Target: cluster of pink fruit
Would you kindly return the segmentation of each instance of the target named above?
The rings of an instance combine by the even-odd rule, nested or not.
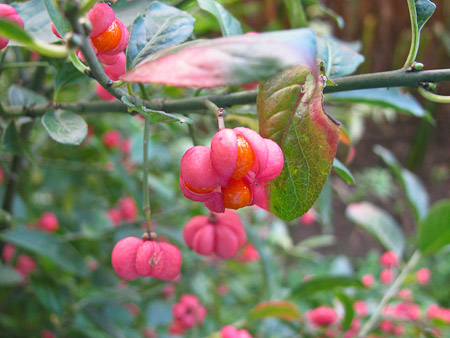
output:
[[[24,23],[22,19],[18,14],[14,7],[11,6],[6,4],[0,4],[0,18],[5,19],[12,22],[17,25],[23,29],[24,27]],[[8,45],[9,41],[8,39],[0,36],[0,50],[5,48]]]
[[[238,209],[250,205],[257,205],[267,209],[267,202],[265,184],[279,175],[283,169],[284,158],[281,148],[272,140],[263,138],[256,132],[247,128],[239,127],[234,129],[221,129],[215,134],[211,142],[211,147],[197,146],[190,148],[182,157],[180,167],[180,176],[179,180],[181,189],[184,195],[191,200],[203,202],[207,208],[214,212],[223,213],[225,208]]]
[[[25,254],[20,254],[16,260],[15,269],[24,279],[26,281],[31,273],[36,270],[36,263],[33,258]],[[13,244],[7,243],[4,247],[2,253],[2,259],[5,264],[13,263],[14,256],[16,255],[16,248]]]
[[[163,242],[159,242],[152,240],[145,240],[135,237],[126,237],[118,242],[114,247],[111,260],[113,268],[119,277],[128,280],[133,280],[139,277],[145,277],[150,276],[162,280],[174,280],[179,276],[180,272],[182,256],[178,248],[171,244]]]
[[[200,304],[199,300],[195,295],[189,294],[185,294],[180,297],[179,302],[175,303],[172,308],[173,320],[169,328],[169,333],[177,335],[182,335],[186,331],[197,325],[200,325],[204,320],[206,316],[207,312],[204,306]]]
[[[111,209],[107,210],[107,214],[113,225],[115,227],[119,226],[121,222],[133,222],[137,220],[138,213],[138,209],[135,200],[131,197],[122,197],[118,202],[116,207]]]

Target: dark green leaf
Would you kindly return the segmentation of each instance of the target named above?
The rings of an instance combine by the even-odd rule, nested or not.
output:
[[[308,24],[305,12],[303,1],[295,0],[284,0],[284,4],[286,8],[286,12],[288,16],[291,29],[292,28],[299,28],[308,26]]]
[[[374,148],[374,152],[381,157],[386,164],[392,171],[399,181],[413,211],[416,221],[422,219],[426,214],[428,212],[429,198],[427,191],[418,177],[407,169],[402,168],[400,164],[392,153],[387,149],[377,144]]]
[[[257,304],[249,313],[249,319],[260,320],[270,317],[289,321],[294,320],[298,320],[300,317],[300,313],[297,305],[293,303],[288,301],[281,300],[279,301],[268,301]]]
[[[176,8],[154,0],[150,5],[146,13],[137,17],[134,21],[130,34],[129,43],[127,49],[127,64],[129,69],[133,68],[142,60],[149,55],[153,54],[163,49],[180,44],[189,38],[193,31],[194,23],[195,19],[189,14]]]
[[[353,45],[341,41],[331,36],[317,37],[317,57],[325,62],[325,72],[328,77],[333,78],[344,76],[353,73],[364,60],[364,56],[355,51]]]
[[[409,93],[403,93],[397,88],[376,88],[374,89],[367,89],[348,91],[339,92],[325,95],[325,100],[361,103],[366,103],[395,109],[401,112],[405,112],[414,116],[421,117],[425,117],[426,112],[417,100]]]
[[[43,96],[29,89],[16,85],[11,85],[8,90],[8,99],[11,106],[15,106],[26,107],[39,104],[44,104],[48,103],[47,99]]]
[[[58,95],[58,92],[62,90],[65,86],[83,81],[89,79],[85,75],[75,68],[72,63],[64,63],[62,67],[58,71],[55,82],[55,95]]]
[[[363,286],[360,280],[355,278],[340,276],[329,275],[327,276],[315,276],[308,280],[301,283],[294,288],[291,296],[297,298],[303,298],[306,296],[310,296],[314,293],[326,291],[332,291],[337,288],[346,287],[361,287]]]
[[[46,9],[49,16],[51,20],[54,24],[56,29],[60,34],[64,38],[65,34],[71,31],[70,26],[70,25],[60,12],[55,6],[55,1],[53,0],[43,0]]]
[[[418,234],[418,246],[423,254],[431,254],[436,252],[443,247],[450,244],[450,199],[444,199],[446,200],[441,200],[432,205],[426,217],[419,223]]]
[[[401,256],[403,252],[405,244],[404,236],[401,228],[395,220],[388,213],[368,202],[362,202],[360,203],[354,203],[349,205],[346,210],[346,216],[352,221],[360,226],[375,238],[388,250],[393,251],[399,256]]]
[[[339,28],[343,28],[344,26],[344,21],[342,17],[327,7],[322,4],[319,0],[301,0],[305,3],[303,4],[312,4],[319,7],[324,13],[333,18],[336,22]]]
[[[303,65],[310,69],[316,70],[315,52],[316,46],[315,35],[310,29],[296,29],[284,31],[264,33],[253,35],[239,35],[207,40],[198,40],[171,47],[146,57],[139,65],[119,79],[127,82],[156,83],[182,87],[211,88],[229,85],[238,85],[257,81],[268,78],[289,67]]]
[[[426,0],[415,0],[416,11],[417,13],[417,18],[418,30],[420,31],[432,15],[434,13],[436,6],[432,1]]]
[[[31,36],[20,27],[16,24],[8,20],[1,18],[0,19],[0,35],[9,39],[12,39],[23,44],[27,44],[32,43],[33,40]]]
[[[54,140],[60,143],[74,145],[78,145],[86,138],[88,130],[87,125],[83,118],[77,114],[66,111],[59,110],[46,113],[42,118],[42,123],[49,134]]]
[[[268,198],[270,211],[283,220],[291,220],[304,214],[313,206],[328,178],[336,152],[339,135],[339,123],[334,120],[323,110],[322,101],[322,80],[315,88],[313,83],[304,86],[309,69],[301,66],[292,68],[266,81],[260,82],[257,100],[257,106],[259,119],[260,133],[264,138],[270,138],[279,144],[284,154],[284,165],[282,173],[275,179],[270,182],[268,188]]]
[[[5,265],[0,264],[0,286],[3,287],[8,286],[12,286],[20,284],[24,281],[23,277],[13,268]]]
[[[47,308],[50,311],[56,314],[61,314],[65,306],[68,299],[68,290],[64,287],[55,285],[46,281],[32,280],[31,284],[35,294],[43,306]]]
[[[199,4],[200,8],[210,13],[215,16],[219,23],[223,36],[227,36],[236,35],[242,34],[242,30],[240,22],[231,14],[219,3],[213,0],[197,0],[198,4]]]
[[[128,112],[137,112],[145,117],[149,118],[154,122],[160,122],[164,123],[175,122],[192,124],[193,120],[183,115],[179,114],[170,114],[163,111],[160,111],[149,109],[141,105],[133,105],[126,97],[122,97],[122,102],[128,106]]]
[[[9,242],[43,256],[46,257],[62,268],[77,275],[85,276],[87,273],[87,269],[78,252],[69,243],[65,243],[56,235],[52,235],[38,231],[34,231],[21,228],[16,228],[16,229],[5,231],[0,236],[4,241]]]
[[[1,149],[2,151],[9,152],[19,155],[23,154],[23,147],[22,142],[16,127],[15,122],[14,120],[11,120],[6,129],[3,135]]]
[[[336,158],[335,158],[332,166],[333,168],[340,177],[348,184],[354,184],[355,182],[354,178],[352,174],[348,168],[341,162]]]

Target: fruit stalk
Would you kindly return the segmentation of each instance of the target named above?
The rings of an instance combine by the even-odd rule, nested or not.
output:
[[[146,229],[149,236],[151,235],[150,225],[151,223],[151,207],[149,198],[148,175],[148,158],[150,126],[150,121],[148,117],[145,117],[144,129],[143,146],[143,209],[145,217],[146,223]],[[144,84],[139,84],[142,96],[144,100],[149,100]]]

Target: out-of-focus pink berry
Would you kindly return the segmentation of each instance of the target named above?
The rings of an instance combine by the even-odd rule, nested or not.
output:
[[[151,328],[150,327],[146,327],[144,330],[143,334],[144,338],[157,338],[158,336],[157,337],[157,332]]]
[[[122,215],[120,210],[116,208],[114,208],[106,211],[107,215],[114,227],[116,227],[121,224],[122,219]]]
[[[56,336],[52,331],[45,329],[46,330],[41,330],[40,335],[41,338],[56,338]]]
[[[50,212],[46,212],[41,215],[37,222],[37,227],[40,229],[51,233],[57,231],[59,227],[59,223],[57,218],[55,214]]]
[[[16,248],[13,244],[7,243],[4,247],[2,253],[2,258],[5,263],[6,263],[10,262],[15,254],[16,250]]]
[[[138,209],[135,200],[131,197],[124,197],[119,200],[118,205],[121,215],[122,219],[129,222],[132,222],[136,220],[138,215]]]
[[[88,267],[90,271],[94,271],[98,269],[99,265],[98,261],[94,260],[91,260],[90,262],[89,260]]]
[[[103,144],[108,148],[112,149],[114,148],[118,148],[122,140],[122,138],[120,132],[116,130],[112,130],[105,132],[102,137]]]
[[[120,148],[124,156],[126,157],[130,156],[132,147],[132,143],[130,138],[123,140],[120,145]]]
[[[215,254],[220,257],[226,259],[233,257],[237,253],[238,249],[244,245],[246,241],[246,234],[241,222],[239,215],[235,212],[231,210],[227,210],[222,214],[211,214],[208,216],[194,216],[186,225],[183,232],[183,236],[186,243],[189,247],[199,254],[204,255],[208,255]]]
[[[411,298],[412,293],[410,289],[403,289],[398,293],[398,297],[403,299],[407,299]]]
[[[368,314],[368,308],[366,302],[365,302],[361,300],[357,300],[353,305],[353,307],[358,316],[363,317],[367,316]]]
[[[220,334],[220,338],[252,338],[252,337],[247,330],[243,329],[239,330],[234,327],[230,325],[226,325],[221,329]]]
[[[333,308],[325,306],[321,306],[317,308],[309,311],[308,310],[307,317],[308,319],[313,325],[318,326],[327,326],[331,325],[336,322],[337,318],[337,316],[336,312]]]
[[[236,261],[240,262],[241,263],[250,263],[259,261],[260,257],[259,253],[256,249],[252,244],[248,244],[243,247],[243,248],[240,253],[236,256]]]
[[[33,258],[25,254],[22,254],[18,256],[16,264],[16,268],[17,272],[23,276],[25,278],[27,278],[29,274],[35,270],[36,268],[36,264]]]
[[[380,275],[380,279],[381,283],[385,284],[389,284],[393,281],[394,275],[392,271],[393,270],[388,269],[384,269],[381,273]]]
[[[228,286],[224,284],[220,284],[222,285],[219,285],[217,289],[218,293],[222,296],[226,296],[224,295],[228,294],[229,290]]]
[[[300,217],[300,222],[304,225],[310,225],[314,223],[316,219],[316,217],[314,211],[310,210]]]
[[[164,298],[167,299],[171,298],[175,293],[176,291],[175,285],[171,283],[167,284],[166,284],[163,289],[162,292]]]
[[[372,274],[366,274],[362,277],[361,281],[363,285],[367,287],[371,287],[374,284],[375,280]]]
[[[2,169],[0,167],[0,185],[4,184],[3,183],[4,177],[4,173]]]
[[[389,320],[382,320],[380,323],[380,328],[383,332],[387,333],[391,333],[392,332],[394,328],[394,324]]]
[[[105,101],[113,101],[117,99],[104,88],[98,83],[96,85],[96,90],[97,96],[101,99]]]
[[[140,309],[136,304],[132,303],[128,304],[125,305],[125,306],[131,315],[135,316],[135,317],[139,315],[140,311]]]
[[[415,321],[419,320],[421,315],[421,310],[419,305],[417,304],[408,304],[408,306],[406,310],[407,315],[410,320]]]
[[[421,268],[423,269],[418,270],[416,276],[417,282],[422,285],[426,285],[430,281],[431,275],[431,274],[430,270],[426,268]]]
[[[175,320],[170,324],[168,332],[172,335],[183,335],[186,330],[182,322]]]
[[[402,324],[396,324],[393,329],[393,331],[394,335],[398,337],[402,337],[404,335],[405,331],[404,325]]]
[[[380,257],[380,264],[385,267],[395,267],[397,264],[398,260],[397,256],[394,252],[390,251],[386,252]]]

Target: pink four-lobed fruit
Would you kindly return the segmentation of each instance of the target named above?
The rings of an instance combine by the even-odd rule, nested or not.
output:
[[[189,329],[197,325],[201,324],[204,320],[207,314],[206,310],[199,302],[198,298],[194,295],[189,294],[185,294],[180,297],[179,302],[174,304],[172,308],[172,312],[174,317],[174,322],[178,323],[178,325],[181,325],[184,330]]]
[[[178,248],[168,243],[152,241],[145,241],[136,237],[126,237],[118,242],[114,247],[111,260],[115,272],[122,278],[128,280],[133,280],[141,276],[143,277],[150,276],[162,280],[172,280],[176,278],[180,272],[182,256]]]
[[[239,216],[237,213],[231,210],[227,210],[222,214],[215,214],[211,213],[210,216],[194,216],[186,225],[183,232],[184,239],[189,248],[201,255],[208,255],[215,254],[219,257],[226,259],[233,257],[237,253],[238,249],[244,245],[246,241],[246,235]]]
[[[50,212],[46,212],[41,215],[37,222],[37,227],[40,229],[51,233],[57,231],[59,227],[59,223],[57,218],[55,214]]]
[[[24,27],[24,23],[20,16],[18,14],[15,8],[7,4],[0,4],[0,18],[5,19],[14,23],[23,29]],[[9,39],[0,36],[0,50],[5,48],[9,42]]]
[[[277,177],[281,172],[284,162],[284,157],[280,147],[272,140],[263,138],[256,132],[247,128],[239,127],[232,129],[223,128],[215,134],[211,142],[211,147],[197,146],[189,149],[181,159],[180,169],[180,186],[183,193],[186,197],[194,201],[204,202],[205,206],[214,212],[222,213],[226,208],[237,209],[241,207],[254,204],[264,206],[265,199],[264,183]]]

